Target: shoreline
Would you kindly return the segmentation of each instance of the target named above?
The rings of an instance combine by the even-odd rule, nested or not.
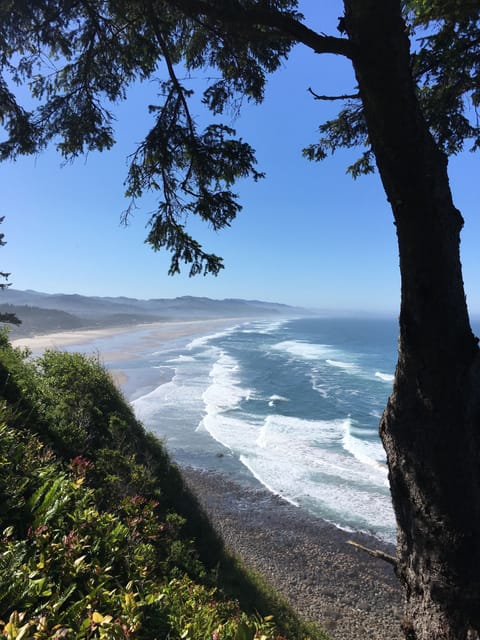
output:
[[[393,554],[394,547],[366,534],[347,532],[311,514],[262,488],[248,489],[224,474],[187,467],[179,468],[190,490],[194,493],[230,552],[240,557],[246,567],[258,573],[289,602],[302,618],[317,622],[333,640],[355,640],[359,638],[401,640],[400,625],[403,609],[402,592],[391,565],[348,544],[349,540]]]

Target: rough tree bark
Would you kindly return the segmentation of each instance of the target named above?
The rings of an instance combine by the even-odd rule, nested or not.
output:
[[[406,589],[405,635],[409,640],[464,639],[469,629],[480,630],[480,458],[479,454],[480,400],[480,359],[477,341],[471,331],[464,292],[459,252],[462,217],[453,204],[447,172],[447,160],[437,147],[420,112],[410,71],[409,43],[398,0],[345,0],[345,26],[354,48],[353,62],[376,161],[394,216],[398,238],[402,289],[401,296],[399,354],[393,391],[380,423],[380,432],[387,454],[393,503],[398,525],[398,574]]]

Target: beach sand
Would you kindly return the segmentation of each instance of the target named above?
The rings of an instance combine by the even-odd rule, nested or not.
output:
[[[158,322],[120,327],[68,331],[38,335],[33,337],[18,338],[12,341],[14,347],[27,347],[34,355],[41,353],[47,349],[60,349],[73,346],[86,346],[96,341],[115,336],[128,336],[135,332],[142,331],[143,335],[141,341],[146,347],[152,345],[158,346],[162,344],[182,337],[206,334],[214,330],[231,326],[238,322],[247,322],[248,318],[218,318],[212,319],[187,321],[183,320],[163,322]],[[128,356],[138,356],[138,340],[136,350],[130,353],[122,348],[106,352],[102,351],[100,355],[106,361],[111,361],[115,359],[124,359]]]
[[[400,623],[402,607],[402,595],[391,566],[347,544],[350,538],[370,548],[378,548],[393,553],[393,549],[368,536],[345,532],[272,494],[258,485],[258,489],[249,489],[224,475],[185,467],[182,473],[231,551],[240,557],[247,566],[257,571],[288,600],[303,618],[316,621],[327,631],[333,640],[383,639],[396,640],[400,638]],[[224,319],[156,323],[119,328],[70,331],[14,340],[14,346],[28,347],[35,356],[47,349],[77,348],[81,352],[96,353],[108,367],[116,383],[121,387],[128,385],[128,374],[121,369],[121,361],[140,359],[144,352],[151,351],[175,339],[205,335],[249,319]]]

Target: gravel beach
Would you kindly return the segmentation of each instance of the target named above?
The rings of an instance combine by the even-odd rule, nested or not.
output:
[[[230,550],[242,558],[245,564],[259,573],[284,596],[304,619],[316,621],[325,629],[333,640],[396,640],[401,638],[402,595],[391,565],[347,544],[349,540],[393,554],[393,548],[363,534],[347,533],[324,521],[311,515],[263,489],[249,489],[220,474],[185,467],[181,472],[189,486],[196,495]]]

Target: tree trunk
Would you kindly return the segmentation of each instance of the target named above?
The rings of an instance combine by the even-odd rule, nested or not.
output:
[[[402,288],[401,295],[399,356],[393,390],[380,424],[380,432],[387,454],[392,498],[398,526],[397,552],[399,577],[406,589],[405,635],[410,640],[465,639],[470,628],[480,630],[480,361],[477,341],[470,328],[464,292],[459,251],[462,218],[452,201],[447,172],[447,160],[433,140],[417,103],[410,67],[409,43],[400,11],[400,0],[344,0],[346,29],[354,48],[353,61],[371,141],[384,187],[393,211],[398,237]]]

